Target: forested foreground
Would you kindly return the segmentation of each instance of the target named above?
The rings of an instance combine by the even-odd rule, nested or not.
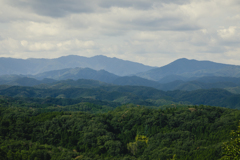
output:
[[[27,159],[32,160],[45,160],[96,159],[119,159],[158,160],[165,160],[174,158],[178,160],[213,160],[222,158],[222,152],[223,143],[231,140],[230,131],[238,129],[237,128],[240,117],[240,111],[225,108],[205,106],[175,107],[165,109],[153,108],[131,105],[124,105],[106,113],[93,113],[78,111],[50,111],[41,112],[37,109],[32,107],[26,108],[2,104],[0,108],[0,159],[4,159],[8,160],[12,159],[17,160]]]

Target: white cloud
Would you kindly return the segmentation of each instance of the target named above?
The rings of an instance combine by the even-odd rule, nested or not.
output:
[[[223,40],[228,41],[232,41],[233,43],[236,42],[240,42],[240,25],[239,27],[235,26],[231,26],[227,28],[223,28],[218,30],[218,34]]]
[[[101,54],[112,57],[116,57],[156,66],[160,66],[168,63],[178,58],[184,57],[192,59],[209,60],[226,63],[240,64],[239,52],[240,48],[239,44],[240,40],[240,16],[239,12],[240,4],[238,0],[176,0],[172,1],[164,0],[135,0],[131,1],[127,0],[118,1],[106,0],[95,0],[91,1],[77,0],[66,1],[64,0],[54,0],[50,1],[44,0],[0,0],[0,56],[22,57],[24,58],[37,57],[52,58],[71,54],[75,54],[83,56],[92,56]]]
[[[0,42],[0,45],[1,51],[5,52],[6,51],[13,51],[17,50],[21,47],[21,43],[20,45],[19,41],[16,40],[11,38],[7,38],[9,39],[5,39]]]
[[[29,22],[29,24],[26,29],[29,33],[30,34],[36,36],[46,36],[50,35],[51,36],[55,36],[60,33],[59,26],[54,24],[39,23],[35,22]]]

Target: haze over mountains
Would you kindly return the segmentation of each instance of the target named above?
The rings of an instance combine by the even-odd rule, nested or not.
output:
[[[72,79],[70,86],[83,86],[79,80],[80,79],[94,80],[96,81],[86,82],[92,85],[92,83],[100,85],[127,85],[152,87],[157,89],[166,91],[171,90],[185,90],[189,91],[193,90],[202,89],[220,88],[229,90],[233,93],[238,93],[240,84],[240,66],[217,63],[209,61],[205,61],[189,60],[185,58],[179,59],[165,66],[156,68],[154,67],[146,66],[142,64],[124,60],[102,56],[97,56],[89,58],[77,56],[67,56],[54,59],[29,59],[25,60],[21,59],[5,58],[0,58],[0,67],[1,65],[0,74],[0,84],[27,86],[34,86],[42,84],[48,84],[48,87],[53,86],[66,86],[64,80]]]
[[[104,56],[101,55],[88,58],[88,57],[77,56],[75,55],[72,55],[68,56],[64,56],[59,58],[51,59],[26,59],[4,58],[0,58],[0,75],[11,74],[21,74],[26,75],[30,74],[33,75],[45,72],[47,71],[58,70],[69,68],[81,67],[82,68],[90,68],[96,70],[105,70],[111,73],[121,76],[129,75],[147,71],[154,68],[154,67],[144,65],[139,63],[128,61],[123,60],[116,58],[111,58]]]
[[[240,100],[240,66],[236,66],[227,64],[223,64],[207,61],[200,61],[184,59],[179,59],[165,66],[156,68],[133,62],[101,56],[86,58],[93,63],[92,59],[99,60],[92,64],[88,64],[89,67],[81,67],[87,64],[82,65],[79,61],[79,67],[76,60],[72,60],[80,58],[77,56],[67,56],[52,60],[40,59],[33,59],[38,64],[33,64],[33,68],[28,68],[23,64],[24,60],[27,64],[30,60],[10,59],[17,63],[12,66],[11,71],[18,71],[22,74],[8,74],[0,76],[0,95],[10,97],[21,97],[44,98],[50,97],[55,98],[66,98],[71,99],[82,98],[90,100],[102,101],[105,103],[114,103],[114,105],[132,103],[137,105],[156,106],[176,103],[191,104],[199,104],[219,106],[233,108],[239,108]],[[93,69],[98,65],[106,69]],[[1,64],[1,68],[8,67],[5,63]],[[42,70],[51,70],[49,71],[38,73]],[[75,67],[62,68],[66,66],[73,66]],[[49,63],[40,63],[42,60]],[[54,60],[57,65],[51,64]],[[26,71],[20,72],[25,67]],[[23,74],[34,72],[35,74]],[[109,72],[110,69],[116,74]],[[125,76],[118,75],[120,72]],[[112,68],[110,64],[115,64]],[[112,60],[114,62],[107,63]],[[101,62],[98,58],[103,60]],[[131,75],[124,75],[128,73]],[[122,67],[124,64],[127,66]],[[56,68],[53,70],[49,69]],[[126,70],[126,72],[121,71]]]
[[[157,68],[141,73],[137,74],[138,76],[149,79],[159,81],[163,78],[168,79],[180,80],[178,79],[185,80],[194,77],[213,76],[234,77],[240,77],[240,66],[231,65],[212,62],[210,61],[205,61],[189,60],[185,58],[182,58],[162,67]]]
[[[104,70],[98,70],[98,71],[88,68],[68,68],[66,69],[50,71],[42,73],[35,75],[32,76],[33,78],[40,79],[48,78],[58,80],[62,80],[71,79],[75,80],[82,79],[91,79],[109,83],[118,78],[119,76],[116,75],[108,72]]]

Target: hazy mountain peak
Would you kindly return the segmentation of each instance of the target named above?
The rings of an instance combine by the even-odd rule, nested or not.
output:
[[[95,58],[93,57],[98,58],[111,58],[104,55],[96,55],[90,58]]]
[[[188,61],[190,59],[184,58],[180,58],[176,60],[173,62],[180,61]],[[193,60],[193,59],[192,58],[192,60]]]
[[[56,58],[53,59],[58,59],[71,58],[77,58],[82,57],[84,56],[72,55],[66,55],[68,56],[63,56]],[[86,56],[85,58],[87,58]]]
[[[226,76],[226,74],[231,77],[232,76],[240,76],[240,66],[231,65],[219,63],[208,61],[200,61],[192,59],[190,60],[185,58],[181,58],[174,61],[169,64],[162,67],[156,68],[143,73],[138,74],[138,76],[149,79],[155,80],[159,80],[166,76],[175,75],[185,77],[193,77],[212,76]]]

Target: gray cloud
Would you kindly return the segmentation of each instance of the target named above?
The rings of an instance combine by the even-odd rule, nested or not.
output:
[[[46,0],[26,0],[22,1],[10,0],[6,1],[6,0],[5,1],[13,6],[18,7],[20,7],[24,9],[30,9],[36,13],[41,15],[53,17],[61,17],[74,13],[88,13],[104,11],[101,9],[108,9],[112,7],[127,8],[131,7],[133,8],[142,10],[151,9],[156,6],[160,6],[159,5],[172,3],[177,4],[185,4],[189,2],[188,0],[171,0],[173,1],[165,0],[148,0],[150,1],[142,0],[131,0],[133,1],[125,0],[120,1],[104,0],[93,0],[89,1],[83,0],[50,0],[52,1]]]
[[[21,1],[9,0],[8,4],[9,3],[14,6],[16,7],[20,7],[24,9],[30,9],[36,13],[40,15],[48,16],[53,17],[61,17],[74,13],[85,13],[94,12],[96,8],[95,9],[94,1],[76,0],[50,0],[52,1],[46,0],[31,0]]]
[[[150,9],[156,6],[172,3],[177,4],[184,4],[189,3],[189,0],[170,0],[172,1],[166,0],[147,0],[149,1],[143,0],[130,0],[132,1],[126,0],[119,1],[105,0],[100,0],[99,2],[99,6],[106,8],[115,7],[122,7],[126,8],[130,7],[138,9]]]
[[[132,25],[136,27],[132,29],[147,30],[175,30],[179,31],[194,30],[198,30],[202,28],[196,24],[188,23],[190,22],[186,21],[180,17],[166,17],[162,18],[159,18],[151,20],[152,19],[139,19],[133,20]]]
[[[238,0],[204,0],[200,1],[196,0],[131,0],[94,0],[90,1],[82,0],[18,0],[2,0],[0,3],[0,27],[1,31],[0,42],[0,56],[8,56],[20,58],[39,57],[52,58],[70,54],[74,54],[84,56],[92,56],[100,54],[112,57],[116,57],[156,66],[160,66],[179,58],[184,57],[192,59],[209,60],[226,63],[240,64],[240,15],[239,11],[240,5]]]

